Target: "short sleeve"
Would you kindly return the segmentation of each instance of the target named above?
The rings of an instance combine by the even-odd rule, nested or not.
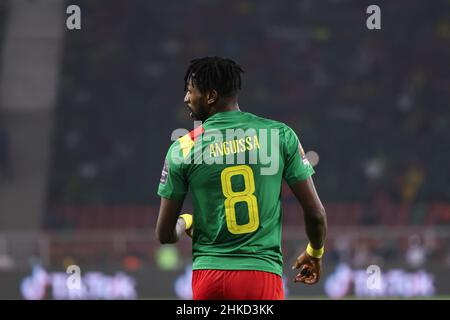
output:
[[[176,142],[170,147],[165,159],[164,164],[162,171],[159,185],[158,190],[158,195],[165,198],[176,200],[184,200],[188,190],[188,183],[184,173],[182,163],[174,152],[179,151],[179,148],[173,147],[179,142]]]
[[[299,181],[305,180],[314,174],[315,172],[313,168],[306,157],[305,153],[299,140],[296,134],[291,128],[286,126],[284,129],[284,138],[283,142],[284,152],[284,160],[285,164],[283,174],[283,176],[289,186]]]

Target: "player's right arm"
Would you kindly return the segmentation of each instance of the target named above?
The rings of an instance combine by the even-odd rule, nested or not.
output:
[[[181,158],[176,157],[180,154],[177,141],[171,147],[166,157],[158,189],[158,193],[161,197],[161,202],[155,232],[157,238],[162,244],[169,243],[173,243],[177,242],[185,231],[189,234],[189,230],[191,230],[192,220],[192,216],[188,214],[180,215],[183,204],[188,188],[188,184],[182,168]]]

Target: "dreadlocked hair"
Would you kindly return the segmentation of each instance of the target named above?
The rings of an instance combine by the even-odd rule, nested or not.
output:
[[[220,96],[234,96],[241,87],[241,73],[244,73],[243,69],[231,59],[222,58],[214,56],[216,57],[207,57],[191,60],[184,78],[184,90],[186,91],[188,82],[190,81],[203,93],[210,90],[216,90]]]

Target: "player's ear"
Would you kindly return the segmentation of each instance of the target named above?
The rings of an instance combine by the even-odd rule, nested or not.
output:
[[[207,92],[207,103],[210,105],[214,104],[218,99],[218,92],[215,90],[211,90]]]

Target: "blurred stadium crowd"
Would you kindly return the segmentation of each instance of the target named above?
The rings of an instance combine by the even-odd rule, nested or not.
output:
[[[241,109],[288,123],[299,136],[306,151],[315,150],[320,158],[314,180],[327,210],[331,231],[335,227],[357,228],[371,225],[386,228],[364,241],[364,234],[353,239],[344,235],[333,235],[328,246],[331,260],[351,260],[356,266],[411,256],[433,257],[450,265],[450,238],[439,238],[432,232],[422,236],[406,233],[398,238],[386,236],[390,227],[417,226],[418,234],[423,235],[421,226],[450,225],[450,183],[447,161],[450,158],[450,78],[448,66],[450,54],[450,1],[392,1],[382,6],[382,30],[369,31],[365,27],[365,2],[344,0],[312,1],[166,1],[164,6],[155,6],[151,1],[76,1],[83,11],[83,30],[65,32],[50,173],[43,227],[49,231],[152,229],[159,202],[156,191],[164,157],[174,128],[192,129],[183,101],[183,75],[189,59],[212,54],[235,58],[246,71],[240,96]],[[285,185],[283,192],[286,225],[303,230],[300,208]],[[108,261],[108,245],[79,246],[78,258],[86,261]],[[0,176],[14,178],[7,158],[8,140],[0,121]],[[130,252],[152,261],[154,252],[148,248],[148,243],[130,245]],[[304,245],[285,238],[288,258]],[[56,262],[68,252],[67,246],[53,246]],[[182,253],[189,259],[189,247],[184,243]]]
[[[63,61],[62,80],[58,112],[58,127],[55,133],[54,168],[49,195],[49,205],[66,203],[143,204],[154,202],[153,186],[159,174],[163,156],[170,142],[171,130],[180,127],[191,129],[182,101],[182,76],[189,58],[216,53],[237,58],[246,70],[241,101],[242,109],[283,121],[295,128],[307,149],[315,150],[323,161],[318,168],[317,179],[322,197],[327,201],[371,201],[384,194],[395,202],[442,201],[450,199],[450,187],[447,176],[441,174],[449,154],[450,125],[448,62],[450,32],[447,17],[442,16],[439,5],[413,1],[391,4],[386,15],[396,16],[396,26],[385,25],[388,30],[373,34],[362,28],[353,29],[361,20],[360,7],[356,2],[337,1],[333,12],[311,1],[266,2],[257,6],[246,1],[220,2],[198,1],[194,9],[176,2],[157,9],[145,1],[133,7],[121,2],[112,3],[107,9],[86,0],[84,23],[88,31],[76,34],[67,32]],[[171,19],[171,15],[191,18]]]

